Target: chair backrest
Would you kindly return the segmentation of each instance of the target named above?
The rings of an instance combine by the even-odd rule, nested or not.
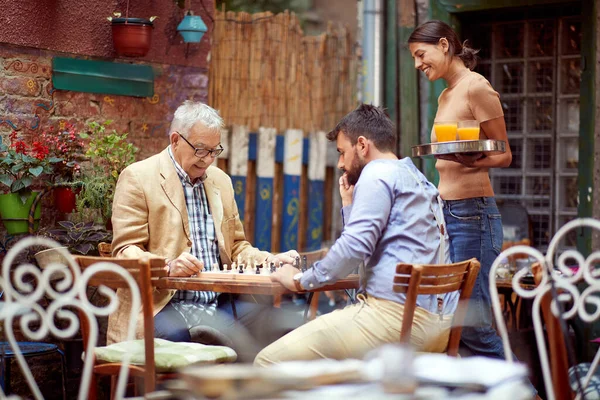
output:
[[[462,327],[466,312],[466,308],[461,305],[470,297],[480,266],[479,260],[473,259],[451,264],[411,264],[399,263],[396,268],[396,274],[393,287],[394,292],[406,294],[400,341],[404,343],[409,343],[411,335],[413,319],[418,295],[431,295],[444,294],[460,290],[459,305],[454,315],[447,351],[448,355],[455,357],[458,353],[458,347],[462,330]]]
[[[110,243],[104,242],[100,242],[97,247],[98,249],[99,255],[102,257],[111,257],[112,255],[112,244]]]
[[[307,252],[299,252],[301,259],[305,256],[307,260],[307,264],[309,268],[317,261],[318,261],[324,258],[329,250],[328,248],[321,248],[321,249],[313,251]]]
[[[152,286],[153,281],[167,276],[168,272],[164,269],[165,260],[161,258],[123,259],[108,257],[76,256],[75,259],[82,271],[97,265],[116,265],[126,270],[137,282],[141,295],[144,330],[144,346],[145,352],[144,383],[145,393],[149,393],[155,390],[155,375],[156,377],[154,350],[154,319],[153,315]],[[87,284],[90,286],[105,286],[113,289],[130,288],[121,276],[108,271],[94,274]],[[85,345],[89,333],[87,321],[82,317],[82,334]]]
[[[600,310],[596,305],[591,312],[585,307],[590,303],[597,304],[595,297],[600,290],[600,279],[595,272],[599,256],[597,251],[586,258],[576,250],[572,249],[559,255],[559,246],[562,240],[582,228],[589,228],[600,231],[600,221],[589,218],[572,220],[559,229],[551,241],[545,254],[534,248],[526,246],[516,246],[508,248],[499,255],[492,265],[490,272],[490,294],[498,332],[502,339],[507,361],[513,362],[509,338],[500,303],[496,281],[496,271],[505,259],[515,254],[526,253],[541,265],[541,278],[538,272],[537,280],[538,284],[533,290],[521,288],[520,281],[529,272],[525,269],[517,272],[512,280],[513,291],[521,297],[533,300],[532,316],[535,336],[546,392],[547,399],[566,398],[563,391],[556,391],[553,376],[560,377],[560,381],[564,383],[564,377],[568,372],[565,347],[556,342],[560,340],[564,346],[564,332],[546,315],[545,320],[551,324],[553,332],[549,348],[553,355],[553,367],[561,370],[551,372],[547,349],[546,334],[542,321],[542,313],[547,314],[549,310],[554,317],[567,320],[577,316],[585,323],[590,323],[600,317]],[[585,389],[588,385],[600,361],[600,349],[580,384]],[[575,273],[566,263],[573,260],[578,262],[578,269]],[[551,298],[548,306],[548,294],[552,293],[554,288],[559,295]],[[568,304],[569,308],[561,312],[559,310]],[[580,286],[584,288],[580,294]]]
[[[89,282],[107,273],[119,275],[126,284],[121,285],[131,290],[132,312],[130,316],[131,320],[128,326],[128,338],[133,339],[139,310],[141,306],[139,287],[132,275],[125,269],[112,263],[107,263],[81,268],[70,253],[58,243],[50,239],[38,236],[25,238],[16,243],[7,254],[2,263],[2,271],[0,275],[0,285],[4,291],[4,302],[0,310],[0,318],[4,323],[4,333],[14,352],[18,364],[34,398],[43,400],[43,396],[20,349],[13,330],[13,324],[20,322],[21,333],[30,340],[38,341],[50,334],[58,338],[65,339],[74,336],[79,329],[80,320],[77,316],[77,311],[84,315],[88,325],[88,339],[85,343],[87,347],[78,396],[80,400],[87,399],[91,380],[94,361],[93,353],[98,340],[98,331],[97,316],[107,316],[115,309],[117,298],[115,291],[107,287],[103,287],[98,290],[108,299],[107,304],[100,306],[91,305],[86,290]],[[16,265],[19,255],[39,247],[52,249],[61,255],[62,262],[51,262],[41,270],[30,264]],[[127,381],[129,356],[127,356],[122,365],[116,391],[117,396],[123,397]],[[0,398],[5,396],[0,387]]]

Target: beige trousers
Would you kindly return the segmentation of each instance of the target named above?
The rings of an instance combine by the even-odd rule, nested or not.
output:
[[[404,306],[398,303],[360,294],[357,303],[347,307],[322,316],[296,329],[262,350],[254,361],[255,365],[264,366],[285,361],[317,359],[321,358],[342,359],[352,358],[361,359],[371,350],[387,343],[399,342],[404,310]],[[447,348],[453,315],[440,316],[429,312],[417,306],[414,315],[410,342],[416,351],[427,352],[444,352]]]

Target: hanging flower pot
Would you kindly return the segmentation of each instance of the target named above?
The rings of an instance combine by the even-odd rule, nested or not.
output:
[[[22,202],[19,193],[10,193],[0,195],[0,215],[8,234],[19,234],[28,232],[28,217],[33,203],[38,195],[38,192],[31,192],[25,203]],[[34,212],[35,225],[33,229],[37,230],[41,214],[41,202],[38,202]]]
[[[200,16],[193,15],[193,11],[188,11],[188,12],[178,26],[177,29],[183,38],[185,43],[195,43],[200,42],[202,37],[207,31],[207,27],[206,25]]]
[[[57,210],[63,213],[71,213],[75,210],[76,204],[76,198],[77,194],[81,191],[81,188],[74,189],[70,187],[56,187],[54,190],[54,203]]]
[[[120,56],[137,57],[145,56],[149,51],[151,43],[151,37],[153,26],[153,20],[157,17],[151,17],[150,19],[136,18],[116,18],[108,17],[112,24],[113,42],[116,54]]]

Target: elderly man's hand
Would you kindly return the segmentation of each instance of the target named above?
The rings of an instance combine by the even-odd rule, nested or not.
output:
[[[299,253],[295,250],[289,250],[289,251],[282,253],[281,253],[274,255],[270,255],[266,260],[267,263],[271,263],[271,262],[275,263],[276,266],[278,266],[280,262],[284,264],[293,264],[295,260],[296,257],[300,257]]]
[[[188,252],[184,252],[176,258],[168,262],[166,266],[169,276],[176,277],[187,277],[199,274],[203,270],[204,266],[203,262],[199,260],[194,256]]]

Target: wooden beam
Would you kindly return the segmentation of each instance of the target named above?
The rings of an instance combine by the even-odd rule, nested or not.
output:
[[[416,27],[416,15],[415,0],[401,0],[399,9],[398,20],[398,35],[399,39],[398,46],[398,50],[400,62],[399,67],[399,77],[400,83],[399,88],[400,110],[400,149],[399,156],[404,157],[411,156],[411,147],[420,144],[419,131],[419,103],[418,72],[414,67],[414,62],[407,44],[408,39],[413,31]],[[418,168],[421,164],[421,160],[413,157],[413,161]]]
[[[456,13],[486,10],[515,7],[526,7],[544,5],[548,5],[566,3],[580,3],[580,0],[483,0],[432,0],[440,3],[438,4],[448,13]],[[588,0],[581,2],[584,3]]]
[[[383,86],[384,94],[384,105],[387,110],[388,114],[396,129],[397,146],[396,151],[400,155],[400,129],[398,92],[398,49],[397,24],[396,16],[397,14],[397,0],[386,0],[386,12],[384,13],[386,20],[385,47],[385,82]]]
[[[596,86],[597,40],[596,36],[598,9],[595,1],[582,1],[582,19],[581,23],[582,35],[582,41],[581,45],[582,53],[580,96],[580,122],[579,145],[578,181],[579,195],[578,218],[593,217],[594,167],[595,134],[596,98]],[[577,237],[577,245],[580,252],[585,255],[591,254],[592,246],[592,233],[590,229],[584,229]]]

